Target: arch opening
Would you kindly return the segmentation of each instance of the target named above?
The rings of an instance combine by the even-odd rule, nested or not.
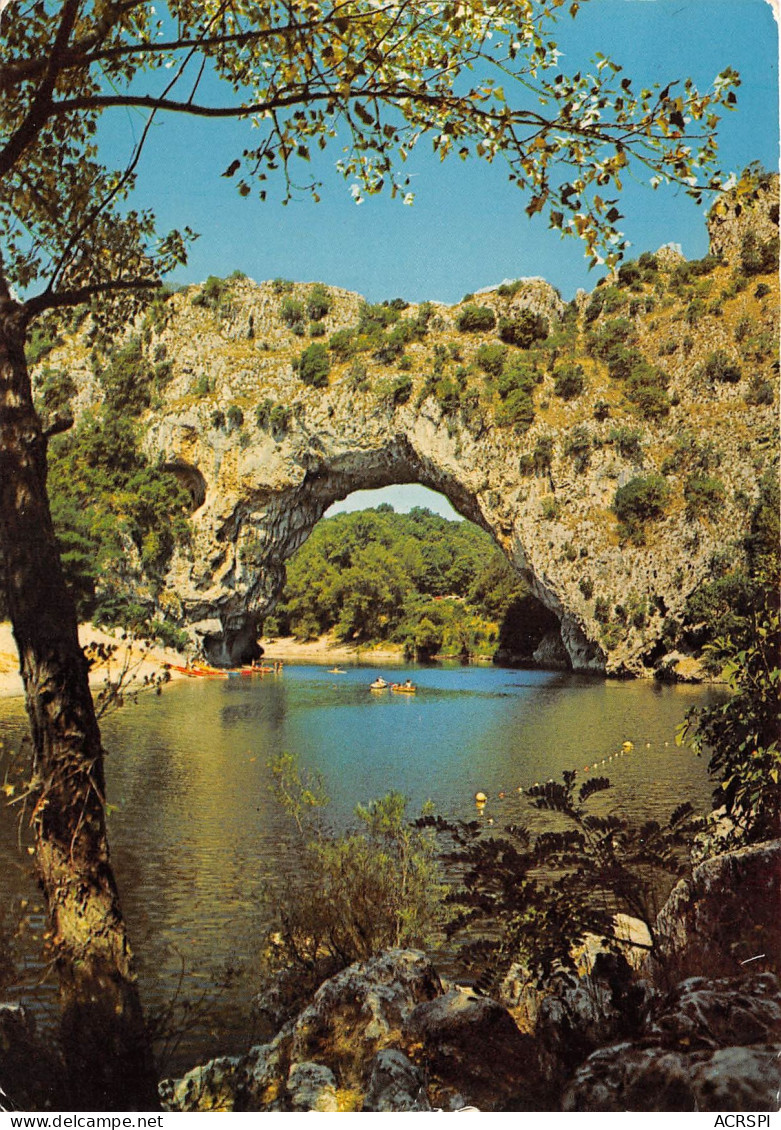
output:
[[[407,575],[396,596],[398,607],[383,608],[386,629],[373,639],[404,648],[409,658],[430,659],[442,648],[447,657],[484,658],[514,665],[569,669],[572,665],[562,641],[559,616],[542,602],[510,553],[508,539],[502,540],[483,514],[478,500],[454,483],[437,479],[438,490],[414,477],[389,476],[387,467],[357,481],[342,469],[308,468],[299,486],[289,495],[267,500],[262,513],[246,512],[236,533],[236,561],[244,563],[255,554],[256,578],[251,600],[254,610],[253,624],[266,635],[269,624],[275,634],[310,638],[336,631],[343,643],[366,643],[372,629],[351,620],[344,606],[338,622],[320,609],[290,616],[287,582],[289,566],[296,578],[301,571],[296,562],[307,555],[306,543],[324,520],[341,529],[349,542],[349,514],[359,511],[371,526],[374,514],[389,516],[373,550],[377,565],[398,581],[404,570],[392,547],[386,557],[386,539],[419,537],[422,558],[435,552],[427,542],[453,538],[463,546],[464,559],[451,561],[448,576],[438,576],[433,565],[424,580]],[[211,661],[234,663],[254,658],[255,638],[244,617],[224,615],[222,632],[205,635],[203,643]],[[371,576],[359,566],[366,554],[352,558],[347,548],[343,563],[356,585],[371,588]],[[262,552],[260,529],[266,538],[270,527],[277,531],[276,553]],[[341,592],[345,606],[352,607],[360,598]],[[295,601],[299,608],[305,599],[299,589]],[[439,544],[436,552],[447,557],[448,550]],[[316,549],[308,557],[317,560]]]
[[[528,502],[511,478],[498,474],[488,443],[434,422],[416,417],[426,434],[418,436],[411,420],[406,428],[388,428],[390,420],[358,417],[349,433],[343,420],[333,431],[321,418],[316,428],[303,419],[282,439],[271,437],[249,452],[242,466],[240,451],[228,445],[213,448],[205,503],[194,517],[198,534],[173,581],[179,591],[187,590],[181,601],[182,619],[211,662],[231,667],[253,657],[254,642],[263,619],[272,612],[284,589],[287,563],[331,506],[355,492],[414,483],[441,494],[463,518],[488,533],[529,589],[530,595],[552,615],[539,665],[605,672],[605,653],[599,643],[585,634],[580,615],[557,584],[557,569],[540,568],[540,529],[528,526]]]

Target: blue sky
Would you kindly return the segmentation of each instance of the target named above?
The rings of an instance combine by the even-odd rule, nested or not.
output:
[[[324,182],[319,205],[306,198],[281,207],[281,185],[264,201],[239,197],[232,182],[219,175],[248,142],[248,131],[243,125],[172,119],[154,128],[142,161],[134,203],[154,207],[162,229],[188,224],[200,233],[187,265],[172,280],[186,284],[239,269],[258,281],[280,276],[301,281],[318,280],[357,291],[371,301],[400,296],[412,302],[430,299],[453,303],[468,292],[518,276],[543,276],[570,299],[578,287],[592,289],[598,275],[588,270],[581,243],[548,230],[546,219],[525,216],[526,200],[507,181],[504,163],[438,161],[421,143],[408,164],[417,200],[411,208],[382,195],[355,205],[344,182],[332,169],[339,149],[320,155],[314,171]],[[720,133],[722,167],[736,172],[755,159],[769,168],[778,168],[778,33],[768,0],[585,0],[575,21],[563,16],[554,34],[564,55],[559,64],[566,74],[587,66],[597,50],[613,58],[641,86],[691,77],[704,89],[727,65],[739,70],[742,79],[736,112],[724,116]],[[635,253],[676,242],[690,259],[708,251],[703,210],[678,191],[663,188],[656,192],[630,176],[622,196],[623,228]],[[131,147],[140,119],[123,112],[112,120],[108,137],[119,159]],[[408,496],[396,488],[390,502],[403,509]],[[414,495],[411,504],[425,504],[425,495]]]
[[[154,129],[139,172],[138,200],[156,209],[162,229],[187,223],[200,233],[188,266],[177,273],[175,281],[194,282],[240,269],[258,281],[279,276],[305,281],[319,280],[358,291],[373,302],[400,295],[408,300],[458,301],[466,292],[510,278],[541,274],[571,299],[578,287],[592,288],[597,276],[588,270],[580,242],[548,230],[546,219],[524,215],[525,199],[507,181],[504,163],[440,161],[421,143],[408,164],[417,200],[411,208],[382,195],[355,205],[343,180],[333,170],[338,148],[319,156],[314,170],[324,182],[321,204],[305,198],[282,207],[272,184],[267,202],[237,196],[234,184],[219,175],[248,142],[249,130],[241,124],[169,119]],[[778,168],[777,32],[768,0],[585,0],[575,21],[564,15],[556,29],[565,74],[586,66],[597,50],[612,57],[641,85],[691,77],[705,89],[718,72],[731,65],[742,74],[737,111],[724,117],[721,133],[723,167],[737,171],[753,160]],[[702,210],[677,190],[654,190],[628,177],[621,203],[626,233],[637,253],[670,241],[679,243],[690,258],[708,250]],[[131,144],[140,119],[124,111],[115,116],[110,127],[118,158]]]

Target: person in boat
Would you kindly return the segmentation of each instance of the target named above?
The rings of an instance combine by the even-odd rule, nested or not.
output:
[[[412,679],[407,678],[407,679],[403,685],[405,689],[411,689],[413,688],[413,684],[411,680]]]

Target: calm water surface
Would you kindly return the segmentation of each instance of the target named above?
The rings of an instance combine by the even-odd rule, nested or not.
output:
[[[288,666],[280,677],[180,682],[104,720],[112,852],[138,961],[146,1006],[159,1007],[172,997],[183,965],[189,972],[188,993],[208,990],[221,968],[240,965],[238,981],[213,1010],[208,1025],[196,1024],[168,1068],[175,1071],[215,1054],[239,1050],[246,1042],[247,1006],[252,995],[259,942],[266,919],[263,895],[274,881],[289,844],[287,823],[269,791],[268,760],[282,749],[296,754],[303,766],[321,771],[332,800],[332,821],[344,826],[356,804],[395,789],[407,795],[414,810],[430,798],[442,814],[467,818],[475,816],[474,793],[482,789],[490,798],[485,814],[500,824],[520,817],[539,827],[542,819],[515,790],[609,758],[629,739],[635,752],[598,768],[612,780],[611,805],[636,818],[664,818],[684,799],[706,809],[711,791],[703,761],[674,745],[675,728],[691,705],[703,705],[719,693],[704,688],[660,686],[649,682],[615,682],[569,674],[484,667],[383,668],[385,679],[402,681],[410,672],[418,687],[417,696],[375,695],[366,689],[378,670],[355,665],[339,676],[315,666]],[[14,818],[6,811],[0,815],[0,913],[13,911],[23,897],[36,904],[26,856],[18,851]],[[21,702],[0,702],[0,722],[7,745],[25,732]],[[44,984],[36,999],[50,999],[54,989]],[[32,918],[33,935],[41,930],[42,919]]]

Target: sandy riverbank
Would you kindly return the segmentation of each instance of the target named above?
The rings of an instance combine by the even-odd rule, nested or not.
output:
[[[264,661],[278,659],[284,662],[321,664],[342,663],[359,663],[363,665],[380,664],[397,664],[403,662],[404,658],[403,648],[386,645],[375,647],[358,647],[336,641],[330,633],[315,640],[303,642],[292,637],[263,638],[258,641],[264,650]]]
[[[90,670],[90,684],[97,689],[108,679],[115,679],[123,668],[127,667],[133,685],[141,685],[145,677],[156,675],[165,663],[185,664],[185,658],[175,651],[154,645],[123,641],[121,631],[109,632],[87,623],[79,626],[79,636],[81,644],[86,647],[91,643],[116,646],[116,650],[107,661],[97,661]],[[10,623],[0,623],[0,698],[16,697],[23,694],[22,680],[19,671],[19,659]],[[171,678],[184,677],[172,671]]]

